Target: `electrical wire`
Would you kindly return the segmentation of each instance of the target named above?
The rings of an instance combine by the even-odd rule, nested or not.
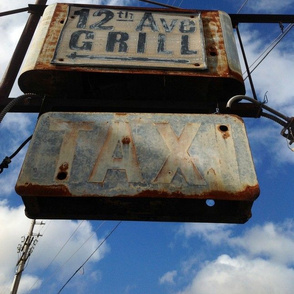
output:
[[[264,60],[271,52],[282,40],[289,32],[292,28],[293,28],[294,24],[289,24],[283,33],[282,33],[266,48],[259,56],[251,65],[249,68],[251,68],[261,57],[261,59],[257,64],[251,71],[250,69],[250,74],[254,72],[254,71]],[[248,74],[244,79],[244,81],[248,78]],[[242,73],[244,74],[243,75],[247,72],[246,71]]]
[[[0,123],[1,123],[5,115],[18,103],[25,99],[27,99],[33,97],[38,97],[42,98],[40,96],[34,93],[27,93],[22,95],[21,95],[16,98],[12,99],[11,100],[4,108],[1,112],[0,115]]]
[[[43,271],[44,272],[45,272],[58,256],[66,245],[75,234],[79,228],[85,220],[82,221],[78,224],[76,228],[71,235],[63,245],[53,258]],[[38,281],[37,279],[34,284],[30,287],[29,291],[29,293]]]
[[[181,0],[180,4],[179,2],[179,6],[181,9],[181,6],[184,0]]]
[[[96,229],[88,238],[88,240],[87,238],[78,249],[64,262],[62,266],[64,266],[78,251],[92,238],[96,231],[98,231],[102,226],[105,222],[104,220]]]
[[[100,243],[97,247],[89,256],[85,261],[72,275],[61,288],[58,292],[58,294],[61,293],[61,292],[71,280],[79,271],[80,269],[84,267],[84,266],[90,259],[95,253],[106,241],[118,227],[122,222],[123,221],[119,221],[114,227],[108,234]]]
[[[11,159],[16,156],[27,143],[31,140],[32,136],[32,135],[26,139],[17,149],[11,156],[6,156],[3,160],[0,165],[0,175],[6,167],[7,169],[8,167],[11,162]]]
[[[237,14],[239,14],[241,10],[242,10],[249,0],[245,0],[237,12]]]
[[[49,264],[45,270],[51,265],[60,253],[70,240],[75,234],[79,228],[85,220],[84,220],[80,222],[74,231],[68,239],[63,245],[61,248]]]
[[[164,4],[160,2],[149,0],[137,0],[143,2],[150,4],[152,4],[168,8],[174,9],[178,9],[178,7],[175,7],[170,5]]]
[[[96,232],[100,229],[105,222],[104,220],[102,223],[98,225],[94,231],[82,244],[62,265],[59,266],[58,270],[62,269],[66,264],[80,249],[92,238],[95,233]],[[55,271],[52,275],[43,281],[43,285],[44,284],[52,279],[58,272],[59,271]],[[75,234],[73,233],[71,237],[70,238]],[[46,270],[49,266],[47,266]],[[77,230],[78,229],[74,230],[77,231]]]
[[[21,95],[16,98],[12,99],[13,100],[9,102],[0,113],[0,123],[1,123],[6,114],[18,103],[25,99],[27,99],[31,97],[40,97],[40,96],[34,93],[27,93],[22,95]],[[8,167],[11,162],[11,159],[16,156],[25,145],[31,140],[32,136],[30,136],[25,140],[11,156],[6,156],[3,160],[0,165],[0,175],[6,167],[7,169]]]

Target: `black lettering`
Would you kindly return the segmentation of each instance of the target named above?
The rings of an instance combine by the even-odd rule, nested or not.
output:
[[[165,29],[165,32],[172,32],[172,31],[174,28],[177,21],[177,19],[173,19],[170,24],[171,25],[168,25],[165,19],[161,18],[160,19],[162,24],[164,29]]]
[[[127,33],[123,32],[109,32],[106,46],[106,51],[109,52],[114,52],[114,49],[117,42],[119,44],[118,51],[119,52],[127,52],[128,46],[126,42],[129,38],[129,36]]]
[[[158,39],[158,45],[157,52],[159,53],[170,54],[173,52],[171,51],[167,51],[165,50],[165,46],[166,36],[163,34],[159,34]]]
[[[113,29],[113,26],[103,26],[104,24],[108,22],[114,17],[114,13],[111,11],[106,9],[102,9],[93,13],[93,16],[100,16],[104,14],[106,16],[101,20],[91,25],[90,26],[91,29],[111,30]]]
[[[152,31],[159,31],[155,21],[152,15],[153,14],[149,12],[145,12],[145,13],[136,29],[136,31],[142,31],[143,29],[143,27],[150,27]],[[145,24],[145,22],[148,20],[149,23]]]
[[[193,20],[184,20],[182,21],[181,21],[179,30],[181,31],[179,32],[186,33],[191,33],[195,32],[196,28],[195,24]]]
[[[77,24],[77,28],[85,28],[86,26],[86,24],[88,19],[89,13],[89,9],[82,9],[77,11],[76,12],[75,10],[74,15],[79,15],[79,19]]]
[[[80,39],[81,35],[85,35],[85,40],[92,39],[94,39],[94,33],[91,31],[84,31],[80,30],[73,33],[71,36],[69,44],[70,49],[75,50],[91,50],[92,48],[92,42],[80,41]],[[79,46],[79,42],[83,44],[84,45]]]
[[[137,53],[144,53],[145,51],[146,37],[146,33],[141,33],[140,31],[138,39]]]
[[[119,18],[123,18],[121,17],[125,14],[124,13],[123,11],[121,11],[117,12],[117,13],[119,17]]]
[[[186,55],[198,54],[197,53],[197,51],[191,50],[189,48],[189,35],[182,35],[181,44],[181,54]]]

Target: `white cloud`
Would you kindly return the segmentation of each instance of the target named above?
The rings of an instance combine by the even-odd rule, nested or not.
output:
[[[294,109],[293,105],[294,93],[293,88],[294,64],[293,44],[289,40],[293,35],[293,31],[290,31],[289,35],[279,43],[277,47],[272,51],[256,69],[252,74],[253,81],[258,98],[261,102],[263,99],[266,92],[268,100],[268,106],[281,113],[290,117],[294,116]],[[275,122],[266,118],[262,117],[257,119],[251,119],[252,123],[252,127],[249,131],[249,137],[252,148],[259,151],[259,157],[263,157],[266,154],[267,161],[269,157],[274,164],[289,163],[294,163],[294,157],[292,152],[288,149],[286,139],[281,136],[280,133],[283,127]],[[248,62],[250,66],[276,37],[281,33],[278,29],[274,34],[271,30],[266,36],[252,29],[252,26],[245,25],[242,29],[241,33]],[[247,95],[252,97],[249,85],[246,80]],[[256,163],[261,162],[261,158],[254,158]],[[242,60],[241,54],[239,54],[241,62]]]
[[[6,130],[8,131],[7,136],[11,135],[9,134],[14,132],[14,136],[18,139],[23,136],[23,137],[31,135],[28,130],[30,127],[31,131],[33,126],[36,122],[36,115],[30,115],[22,113],[10,113],[6,114],[2,122],[1,123],[1,130]]]
[[[190,285],[177,294],[213,294],[217,293],[222,294],[246,294],[250,293],[267,294],[289,294],[293,292],[294,282],[294,270],[283,265],[277,264],[258,258],[252,260],[242,256],[237,256],[235,259],[227,255],[221,255],[214,261],[206,263],[194,278]]]
[[[17,149],[25,139],[30,136],[33,132],[33,128],[35,124],[36,120],[36,115],[29,115],[20,113],[16,113],[10,114],[9,112],[4,118],[0,126],[0,132],[2,140],[0,146],[0,163],[7,156],[11,156]],[[6,197],[14,191],[15,184],[25,155],[25,153],[29,144],[27,144],[16,156],[12,158],[11,163],[9,164],[7,169],[5,168],[2,173],[0,179],[0,184],[1,188],[0,193],[0,198]]]
[[[32,221],[24,217],[24,207],[22,206],[14,208],[7,206],[7,201],[0,201],[0,245],[1,243],[0,258],[1,262],[0,267],[0,289],[10,288],[13,279],[15,267],[17,260],[17,246],[21,240],[21,236],[24,236],[28,231],[31,222]],[[25,277],[24,275],[24,282],[27,279],[34,279],[33,276],[28,275]]]
[[[261,63],[252,74],[253,80],[259,99],[262,100],[266,91],[269,100],[268,105],[273,108],[278,107],[280,112],[287,111],[289,106],[292,102],[294,97],[292,79],[294,72],[294,57],[293,50],[288,51],[287,47],[291,44],[286,37]],[[250,27],[247,27],[246,31],[242,31],[242,37],[249,65],[253,63],[268,46],[270,42],[265,42],[266,37],[255,31],[251,31]],[[274,36],[271,32],[272,40],[276,38],[278,34]],[[241,59],[242,61],[241,54],[239,54]]]
[[[253,256],[264,256],[269,259],[276,263],[289,264],[294,264],[294,220],[288,220],[281,224],[268,223],[262,226],[258,225],[247,231],[243,236],[232,238],[228,240],[231,246],[235,246],[240,247],[249,254]]]
[[[222,254],[214,260],[207,260],[203,262],[199,269],[199,264],[193,263],[195,271],[189,285],[182,291],[178,294],[188,294],[192,293],[203,294],[217,293],[234,294],[257,293],[261,294],[266,293],[280,293],[287,294],[293,292],[294,282],[294,268],[293,270],[294,259],[293,255],[294,249],[294,220],[290,219],[278,224],[270,223],[254,226],[235,238],[229,229],[226,225],[217,226],[212,224],[208,226],[203,225],[198,227],[196,224],[186,224],[181,226],[179,232],[189,238],[196,236],[203,238],[207,242],[211,242],[206,246],[228,246],[231,255]],[[187,272],[183,271],[177,276],[187,276]],[[219,236],[215,239],[222,242],[215,242],[214,233]]]
[[[181,225],[179,230],[179,234],[184,234],[185,237],[188,238],[195,236],[197,236],[206,240],[212,243],[213,244],[219,244],[223,241],[228,239],[231,234],[231,230],[233,227],[233,225],[225,224],[203,223],[186,223],[182,225]]]
[[[290,6],[294,4],[294,1],[292,0],[285,0],[281,1],[271,0],[261,0],[257,1],[248,1],[247,6],[248,7],[250,7],[253,11],[257,12],[270,13],[278,13],[282,11],[286,11]]]
[[[175,281],[174,280],[177,275],[177,271],[175,270],[171,271],[170,271],[166,273],[159,279],[159,283],[162,284],[175,284]]]
[[[42,287],[53,285],[51,278],[53,278],[54,283],[58,282],[62,283],[66,279],[80,266],[97,247],[100,242],[90,223],[85,220],[70,240],[68,241],[69,238],[77,227],[78,222],[67,220],[65,221],[50,221],[44,228],[42,234],[32,254],[24,275],[22,278],[20,287],[23,287],[23,293],[29,293],[34,288],[39,287],[42,281]],[[15,267],[17,260],[17,245],[21,243],[21,237],[26,235],[32,222],[24,216],[24,206],[13,208],[8,206],[6,201],[0,201],[0,245],[1,243],[0,258],[1,262],[0,267],[0,290],[10,288],[13,279]],[[102,259],[109,250],[109,247],[105,242],[102,247],[95,253],[85,267],[85,271],[84,276],[98,279],[97,273],[92,273],[91,264]],[[54,258],[66,241],[68,242],[59,256],[51,263]],[[37,233],[42,228],[36,224],[34,232]],[[41,281],[40,275],[47,277],[45,280]],[[51,262],[50,267],[47,267]],[[83,245],[86,240],[88,241]]]

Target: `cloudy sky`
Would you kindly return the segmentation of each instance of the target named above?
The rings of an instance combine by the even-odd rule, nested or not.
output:
[[[261,193],[252,210],[253,216],[245,225],[187,223],[133,222],[122,222],[108,239],[65,287],[61,293],[138,293],[212,294],[216,293],[235,294],[251,293],[282,294],[293,293],[294,283],[294,202],[293,183],[294,153],[288,148],[286,140],[280,135],[281,127],[265,118],[257,119],[250,118],[245,120],[260,187]],[[43,225],[39,219],[34,232],[40,236],[23,274],[19,293],[58,293],[73,273],[80,267],[118,223],[114,221],[52,220],[43,220]],[[29,230],[31,222],[24,214],[24,208],[21,198],[15,193],[14,188],[26,150],[24,148],[0,176],[0,293],[9,293],[19,255],[16,250]],[[294,29],[288,34],[257,68],[252,74],[258,97],[262,101],[266,92],[269,106],[289,116],[294,116]],[[0,126],[0,160],[9,155],[32,133],[36,122],[36,114],[7,114]],[[281,30],[278,24],[241,24],[240,28],[249,64],[253,63],[280,34]],[[15,15],[2,17],[0,21],[0,35],[2,39],[0,50],[0,74],[3,74],[27,18],[27,12]],[[294,14],[294,0],[263,0],[257,1],[249,0],[239,13],[261,13]],[[236,13],[245,1],[213,0],[192,1],[184,0],[164,0],[161,2],[185,8],[192,8],[210,10],[221,10],[231,13]],[[108,1],[82,1],[68,1],[70,2],[138,6],[147,6],[137,1],[112,0]],[[11,0],[0,2],[0,12],[23,7],[34,2]],[[10,96],[15,97],[22,94],[16,84]],[[247,95],[252,97],[251,92],[246,79]]]

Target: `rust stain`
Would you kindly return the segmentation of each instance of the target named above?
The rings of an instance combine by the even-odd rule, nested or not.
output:
[[[122,142],[124,144],[129,144],[131,141],[130,137],[126,136],[127,137],[123,137]]]
[[[222,134],[223,139],[226,139],[230,137],[229,128],[225,125],[220,125],[219,124],[218,129]]]
[[[211,174],[211,173],[215,175],[216,177],[216,173],[214,169],[212,168],[211,168],[207,171],[207,175]]]
[[[224,132],[222,136],[223,136],[224,139],[226,139],[230,137],[230,134],[228,132]]]
[[[26,183],[23,185],[17,185],[15,188],[16,192],[22,196],[22,197],[27,196],[37,196],[44,197],[57,196],[55,195],[62,196],[72,196],[72,195],[68,189],[69,188],[65,185],[57,184],[59,185],[39,185],[30,183]]]
[[[188,195],[185,194],[180,191],[171,192],[171,193],[161,190],[145,190],[137,194],[131,195],[118,194],[114,196],[107,196],[99,195],[99,192],[95,195],[88,194],[82,195],[72,195],[67,186],[65,185],[40,185],[29,183],[24,184],[26,185],[20,185],[16,186],[16,192],[23,197],[27,196],[31,196],[50,197],[50,196],[59,197],[67,196],[74,197],[92,197],[97,198],[123,198],[127,199],[134,198],[157,198],[160,200],[161,198],[168,199],[193,199],[198,200],[202,199],[205,200],[209,199],[218,200],[243,201],[254,201],[258,197],[260,192],[259,185],[251,186],[247,186],[243,191],[232,193],[234,192],[229,192],[214,190],[198,194]]]
[[[198,194],[187,195],[179,191],[176,191],[171,193],[165,192],[167,191],[147,190],[143,191],[135,195],[120,195],[114,196],[114,198],[119,197],[134,198],[138,197],[159,198],[166,198],[195,199],[205,199],[222,200],[245,201],[253,201],[259,196],[260,192],[259,185],[254,186],[246,186],[244,190],[235,193],[215,190]]]
[[[62,164],[59,168],[60,171],[62,172],[66,172],[68,170],[69,166],[67,162],[66,162],[62,163]]]
[[[211,191],[203,193],[198,198],[202,197],[205,199],[223,200],[250,201],[254,201],[258,197],[260,193],[260,189],[258,184],[254,186],[246,186],[244,190],[234,193],[230,193],[222,191]]]

